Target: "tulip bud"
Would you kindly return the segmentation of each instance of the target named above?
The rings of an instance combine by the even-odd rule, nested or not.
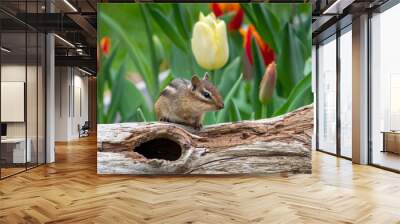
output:
[[[110,51],[110,49],[111,41],[109,37],[103,37],[100,42],[100,44],[101,50],[104,55],[108,55]]]
[[[262,80],[260,84],[259,99],[263,104],[265,104],[269,103],[272,99],[276,83],[276,66],[275,62],[271,62],[268,66]]]
[[[164,49],[160,40],[158,36],[153,34],[152,39],[154,45],[156,57],[157,63],[160,64],[163,59],[164,57],[165,59],[165,56]]]
[[[195,23],[193,30],[193,34],[191,42],[192,50],[195,58],[198,64],[203,68],[207,70],[214,70],[218,69],[222,67],[227,63],[229,56],[229,50],[227,38],[227,33],[225,21],[217,19],[213,13],[206,16],[200,13],[199,21]]]

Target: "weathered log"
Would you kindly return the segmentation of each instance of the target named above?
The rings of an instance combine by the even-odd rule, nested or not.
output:
[[[233,123],[226,123],[208,126],[199,131],[177,124],[161,122],[107,124],[99,124],[97,140],[98,144],[98,173],[104,174],[234,174],[252,173],[257,174],[285,172],[294,173],[311,173],[311,138],[313,130],[313,104],[287,114],[274,118],[251,121],[245,121]]]

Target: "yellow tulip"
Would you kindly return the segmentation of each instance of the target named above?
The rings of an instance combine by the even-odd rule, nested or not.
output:
[[[216,16],[212,13],[206,16],[201,13],[200,12],[199,21],[195,23],[193,30],[193,35],[191,41],[192,50],[195,58],[198,64],[203,68],[209,70],[213,70],[218,69],[222,67],[227,63],[229,56],[229,50],[227,36],[227,31],[225,22],[216,18]]]

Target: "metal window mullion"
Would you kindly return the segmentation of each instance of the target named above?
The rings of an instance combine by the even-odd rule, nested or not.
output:
[[[341,113],[340,115],[341,109],[340,111],[341,95],[340,87],[341,81],[341,75],[340,50],[340,40],[341,32],[338,26],[336,34],[336,152],[337,156],[341,157]]]
[[[39,164],[39,69],[38,71],[39,63],[39,34],[40,33],[36,32],[36,114],[36,139],[36,166],[40,165]],[[36,13],[39,13],[39,9],[38,4],[39,6],[39,1],[37,0],[36,3]]]
[[[28,70],[27,65],[28,67],[28,49],[27,51],[28,45],[28,27],[26,23],[25,28],[25,85],[24,92],[25,90],[24,97],[25,95],[24,105],[25,109],[24,107],[25,128],[25,170],[27,170],[27,145],[28,147],[27,138],[27,134],[28,130],[27,127],[28,123],[27,114],[27,84],[28,78],[27,74]],[[27,21],[27,0],[25,2],[25,21]]]
[[[367,67],[368,65],[367,74],[367,82],[368,88],[367,93],[368,91],[367,98],[367,109],[368,107],[367,114],[368,123],[367,121],[368,136],[367,139],[368,143],[368,147],[367,164],[373,164],[372,133],[372,95],[371,97],[372,91],[372,82],[371,84],[372,76],[371,78],[372,72],[371,74],[372,68],[371,60],[372,52],[372,32],[371,25],[372,15],[372,11],[368,11],[367,30],[367,44],[368,48],[367,59]]]
[[[47,46],[48,40],[47,42],[48,34],[46,31],[44,34],[44,77],[44,120],[45,124],[44,125],[44,137],[43,135],[44,141],[44,163],[47,163],[47,150],[48,152],[47,145],[48,145],[47,140],[47,123],[48,125],[47,118],[47,73],[48,75],[47,68]],[[46,5],[45,11],[47,12],[47,7]]]
[[[317,44],[316,47],[316,76],[315,74],[316,80],[316,102],[315,106],[316,112],[316,148],[318,151],[319,147],[319,44]]]
[[[73,118],[75,118],[75,72],[74,67],[71,67],[72,71],[72,86],[71,90],[72,96],[72,110]]]

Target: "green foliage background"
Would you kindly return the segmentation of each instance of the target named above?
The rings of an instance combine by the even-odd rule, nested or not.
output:
[[[190,79],[193,74],[203,75],[206,71],[197,64],[192,53],[190,43],[192,28],[201,13],[207,14],[211,11],[207,3],[150,4],[109,4],[103,3],[98,5],[98,42],[104,37],[109,37],[111,41],[111,50],[108,56],[99,53],[99,71],[97,81],[97,109],[98,123],[151,121],[156,119],[153,109],[153,105],[163,88],[172,80],[178,77]],[[223,110],[216,112],[207,112],[204,124],[211,124],[223,122],[265,118],[280,115],[296,109],[313,101],[313,96],[311,90],[311,4],[284,4],[244,3],[240,5],[245,14],[244,25],[253,24],[264,41],[275,51],[277,68],[277,81],[272,100],[266,104],[262,104],[258,98],[259,86],[266,69],[257,42],[252,40],[252,51],[254,62],[250,81],[243,79],[243,60],[244,54],[243,39],[238,31],[229,31],[228,35],[230,56],[227,64],[222,68],[212,72],[212,81],[219,89],[226,105]],[[140,89],[131,78],[136,75],[142,78],[145,88]],[[228,13],[221,17],[228,24],[233,15]],[[162,72],[168,74],[164,80],[159,80]]]

